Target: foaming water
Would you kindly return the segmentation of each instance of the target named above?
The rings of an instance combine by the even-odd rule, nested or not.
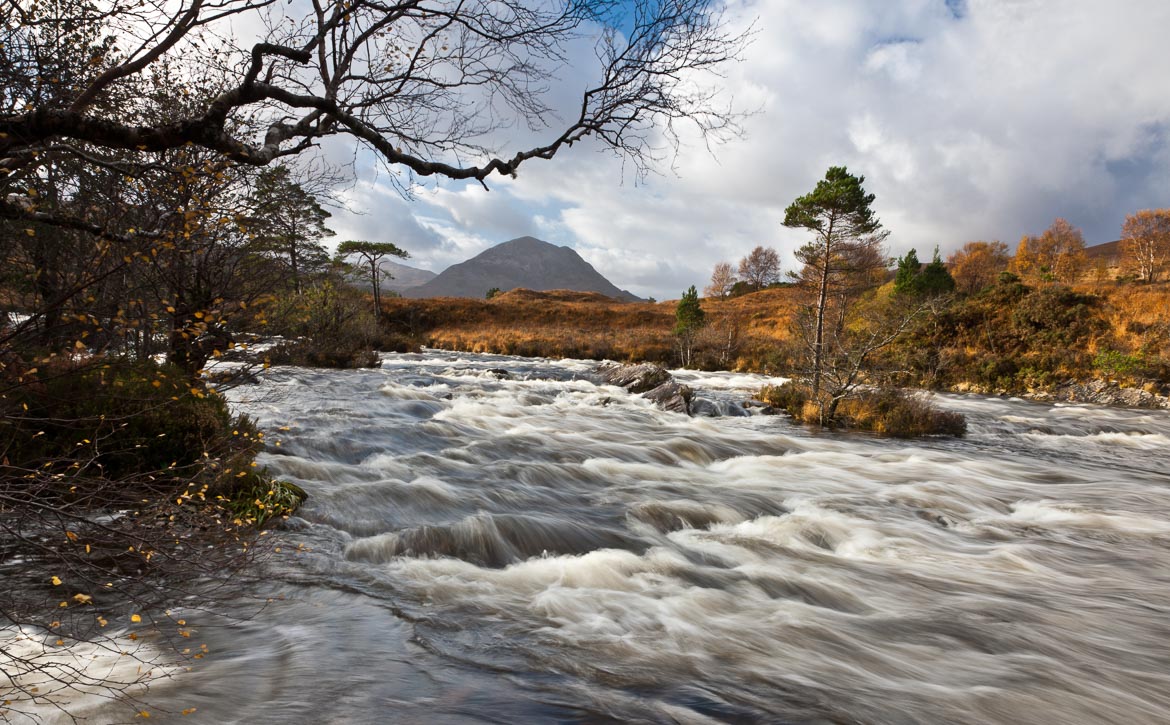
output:
[[[271,471],[304,487],[311,497],[282,539],[268,582],[256,591],[273,602],[249,621],[205,621],[202,635],[217,653],[151,694],[178,707],[197,706],[208,722],[542,721],[972,723],[1167,722],[1170,701],[1170,414],[1080,406],[1060,407],[993,398],[936,396],[936,402],[969,416],[967,439],[912,442],[816,433],[780,418],[747,415],[687,418],[593,381],[592,363],[433,353],[386,356],[381,369],[356,371],[271,370],[262,385],[232,391],[239,405],[282,441],[262,458]],[[683,381],[729,412],[770,378],[685,372]]]

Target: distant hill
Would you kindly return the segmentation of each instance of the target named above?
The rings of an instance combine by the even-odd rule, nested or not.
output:
[[[1105,259],[1113,266],[1119,263],[1121,252],[1122,240],[1114,241],[1085,247],[1085,252],[1088,259],[1093,260]]]
[[[498,288],[504,292],[518,288],[540,291],[555,290],[570,290],[584,292],[596,292],[615,299],[627,301],[640,301],[638,297],[627,291],[619,289],[599,273],[573,250],[566,246],[557,246],[529,236],[525,236],[496,245],[468,261],[453,265],[428,282],[401,292],[404,296],[414,298],[447,297],[482,298],[491,288]]]
[[[391,275],[393,279],[385,279],[380,286],[384,289],[401,293],[405,289],[422,285],[434,279],[437,275],[433,272],[413,267],[388,260],[383,260],[380,265],[381,269]]]

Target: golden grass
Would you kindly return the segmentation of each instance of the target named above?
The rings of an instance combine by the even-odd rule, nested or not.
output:
[[[458,298],[392,299],[384,301],[384,310],[392,331],[418,344],[443,349],[531,356],[650,361],[672,364],[676,361],[674,346],[675,300],[653,303],[620,302],[596,293],[559,290],[544,292],[516,289],[487,300]],[[710,324],[708,332],[715,340],[731,326],[739,327],[739,343],[722,366],[732,370],[774,372],[785,366],[781,351],[790,340],[790,321],[797,308],[794,288],[775,288],[726,300],[702,299]],[[1170,282],[1153,285],[1113,284],[1086,286],[1080,291],[1096,293],[1104,301],[1098,313],[1108,323],[1109,333],[1093,341],[1094,348],[1107,346],[1128,353],[1141,350],[1170,359],[1170,337],[1160,332],[1170,321]]]
[[[444,349],[530,356],[591,358],[672,363],[675,355],[673,331],[677,301],[651,302],[620,302],[596,293],[559,290],[543,292],[517,289],[483,300],[461,298],[391,299],[384,302],[384,312],[392,330],[427,346]],[[791,289],[773,289],[729,300],[702,300],[712,326],[739,325],[741,342],[732,356],[734,369],[762,369],[778,345],[787,338],[788,320],[793,308]]]

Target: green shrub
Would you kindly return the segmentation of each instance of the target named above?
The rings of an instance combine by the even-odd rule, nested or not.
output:
[[[81,367],[60,363],[33,373],[23,372],[21,381],[0,398],[0,478],[19,488],[21,480],[53,483],[39,494],[80,501],[95,496],[87,505],[97,508],[144,503],[143,499],[220,501],[236,499],[240,490],[272,486],[263,472],[256,470],[255,456],[264,446],[264,436],[248,416],[232,414],[224,398],[200,383],[190,381],[177,367],[151,363],[91,362]]]
[[[221,503],[237,517],[241,524],[261,526],[276,517],[285,517],[292,514],[308,496],[303,489],[291,483],[277,480],[269,480],[260,474],[254,474],[234,490],[230,496],[219,496]]]
[[[1106,376],[1128,378],[1140,373],[1147,365],[1141,355],[1130,355],[1114,350],[1103,350],[1096,355],[1093,362],[1093,367]]]
[[[244,416],[232,417],[224,398],[188,380],[177,367],[147,363],[128,364],[113,362],[77,368],[61,365],[38,372],[34,378],[10,391],[3,399],[8,413],[0,422],[0,448],[11,463],[27,468],[46,467],[114,479],[164,471],[181,472],[212,457],[253,456],[263,443],[253,422]]]

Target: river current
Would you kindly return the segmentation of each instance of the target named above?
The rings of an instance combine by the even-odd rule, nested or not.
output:
[[[253,723],[482,722],[1167,723],[1170,712],[1170,413],[935,395],[937,404],[968,416],[967,437],[913,442],[815,432],[777,416],[686,417],[594,380],[592,363],[429,352],[385,356],[380,370],[270,369],[261,384],[232,390],[233,401],[281,441],[261,458],[276,475],[301,485],[311,497],[281,537],[259,594],[275,601],[244,619],[191,615],[210,656],[151,689],[147,699],[175,711],[196,706],[198,721]],[[702,409],[730,413],[767,379],[754,375],[677,372],[707,400]]]

